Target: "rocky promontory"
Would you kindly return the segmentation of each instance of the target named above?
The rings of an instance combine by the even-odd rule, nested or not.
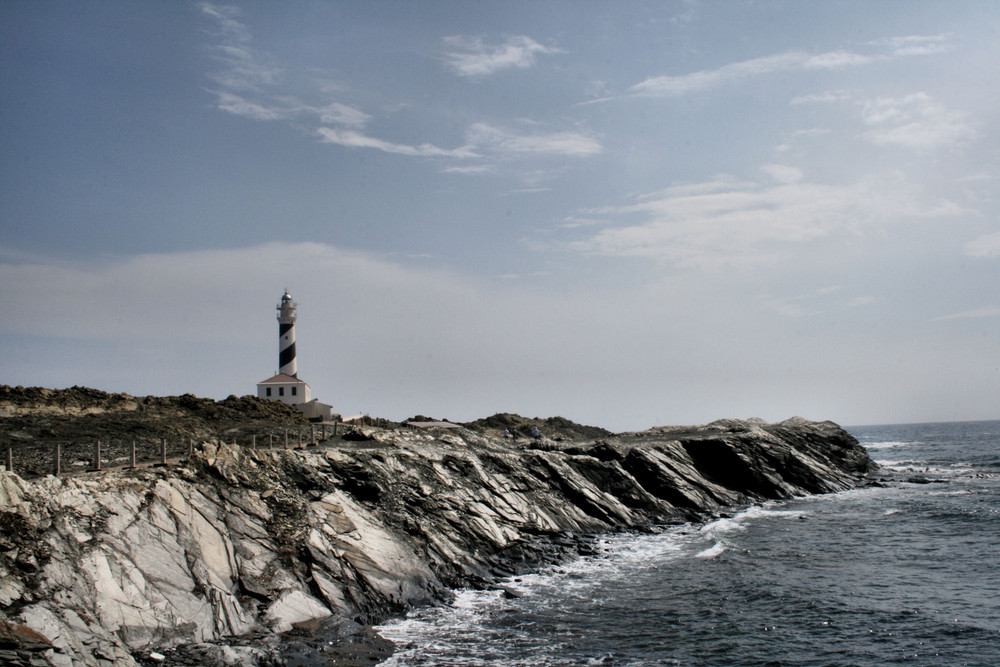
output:
[[[0,663],[18,665],[133,665],[139,663],[284,664],[278,654],[322,657],[324,650],[350,651],[329,639],[340,636],[369,647],[336,664],[369,664],[389,650],[362,627],[415,606],[445,600],[456,586],[484,586],[586,549],[588,535],[626,530],[652,530],[665,524],[696,520],[749,502],[852,489],[874,467],[863,448],[836,424],[795,419],[775,424],[752,421],[722,421],[700,427],[666,428],[616,435],[590,431],[591,439],[501,437],[505,416],[456,428],[353,428],[301,449],[254,449],[214,440],[199,443],[192,456],[172,464],[25,479],[14,473],[0,472]]]

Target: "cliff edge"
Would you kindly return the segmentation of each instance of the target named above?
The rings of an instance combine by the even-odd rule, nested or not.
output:
[[[688,521],[743,503],[852,489],[874,467],[862,446],[836,424],[795,419],[779,423],[724,421],[700,427],[660,428],[584,441],[498,438],[483,426],[442,430],[357,428],[328,441],[298,450],[251,449],[212,442],[202,443],[192,457],[174,465],[26,479],[0,472],[0,663],[16,665],[128,665],[166,659],[174,645],[200,646],[204,663],[278,664],[275,634],[322,621],[326,630],[388,618],[416,605],[447,599],[449,588],[490,583],[575,553],[587,543],[580,536]],[[232,636],[252,638],[225,646],[213,642]]]

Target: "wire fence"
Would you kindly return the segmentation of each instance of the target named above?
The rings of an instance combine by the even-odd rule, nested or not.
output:
[[[15,472],[22,477],[36,477],[50,474],[61,475],[115,468],[134,468],[161,465],[165,466],[193,455],[197,446],[205,442],[223,443],[255,449],[297,449],[316,445],[353,428],[337,423],[316,424],[267,428],[251,427],[232,429],[226,434],[210,438],[181,436],[87,439],[70,440],[64,439],[35,440],[5,445],[5,471]]]

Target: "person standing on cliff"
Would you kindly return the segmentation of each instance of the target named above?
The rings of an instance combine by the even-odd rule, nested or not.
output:
[[[536,440],[540,439],[540,435],[539,430],[536,425],[533,429],[533,438]]]

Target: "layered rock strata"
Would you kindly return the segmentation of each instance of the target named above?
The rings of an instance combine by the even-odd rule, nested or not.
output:
[[[499,439],[465,429],[436,432],[369,430],[303,450],[257,451],[207,443],[190,461],[172,466],[26,480],[0,472],[0,664],[132,665],[143,656],[182,643],[210,642],[228,636],[285,632],[298,624],[325,618],[372,622],[445,597],[450,587],[488,583],[575,550],[580,542],[570,536],[634,529],[693,519],[730,507],[766,499],[845,490],[858,484],[873,465],[862,447],[837,425],[793,420],[771,425],[755,422],[717,422],[706,427],[653,430],[582,443]]]

